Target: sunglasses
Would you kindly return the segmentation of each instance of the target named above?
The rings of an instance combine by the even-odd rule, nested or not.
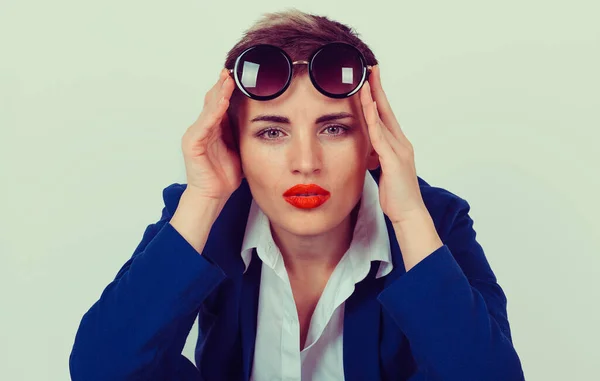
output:
[[[252,46],[242,52],[236,60],[233,69],[229,69],[229,73],[233,75],[236,85],[243,94],[252,99],[262,101],[271,100],[283,94],[290,85],[293,73],[293,66],[299,64],[307,64],[310,79],[315,88],[324,95],[333,98],[346,98],[358,92],[370,74],[372,66],[368,65],[362,53],[355,47],[349,44],[341,42],[333,42],[322,46],[312,53],[308,61],[292,61],[289,55],[282,49],[273,45],[263,44]]]

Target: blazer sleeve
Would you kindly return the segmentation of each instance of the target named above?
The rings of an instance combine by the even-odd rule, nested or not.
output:
[[[450,223],[442,246],[397,279],[379,295],[379,300],[405,334],[410,344],[412,353],[421,371],[426,373],[428,380],[461,381],[519,381],[524,379],[521,363],[513,344],[507,314],[507,299],[488,263],[481,246],[476,240],[476,233],[473,228],[473,221],[468,214],[470,206],[464,199],[456,197],[450,213]]]
[[[203,302],[225,277],[224,273],[195,250],[168,222],[172,216],[165,205],[160,220],[146,228],[141,241],[131,257],[121,268],[113,281],[105,288],[100,297],[83,316],[79,326],[69,360],[69,369],[73,381],[118,380],[176,380],[183,381],[200,380],[199,370],[181,353],[187,337]]]

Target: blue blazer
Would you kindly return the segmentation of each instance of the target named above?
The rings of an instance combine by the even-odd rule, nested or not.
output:
[[[172,184],[163,190],[164,206],[160,220],[147,227],[137,248],[93,306],[83,315],[69,359],[71,376],[73,381],[118,380],[159,380],[188,381],[249,380],[253,360],[261,266],[260,258],[255,255],[246,274],[240,252],[252,197],[246,179],[232,195],[214,224],[201,256],[169,223],[186,184]],[[392,252],[393,272],[379,279],[375,278],[378,263],[373,261],[371,273],[358,285],[345,304],[343,342],[344,377],[346,381],[399,380],[422,381],[503,381],[524,380],[520,360],[513,346],[506,309],[507,301],[476,237],[467,201],[441,188],[432,187],[419,177],[422,196],[444,245],[406,272],[400,248],[390,221],[385,216]],[[195,357],[197,367],[181,353],[195,319],[199,319],[199,329]],[[378,183],[380,169],[370,172]]]

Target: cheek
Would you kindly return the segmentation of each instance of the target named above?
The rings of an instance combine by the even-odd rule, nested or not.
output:
[[[352,186],[362,182],[364,179],[364,175],[368,164],[367,160],[368,154],[368,142],[363,139],[356,139],[342,152],[338,152],[338,156],[329,161],[335,165],[332,167],[336,169],[332,171],[339,176],[340,182],[347,182],[349,186]]]
[[[332,163],[342,171],[350,171],[355,170],[365,165],[368,153],[368,141],[366,141],[360,137],[348,140],[346,145],[336,147],[337,149],[331,151],[332,159],[328,162]]]
[[[283,171],[284,161],[280,160],[274,159],[274,153],[270,150],[262,146],[242,141],[240,148],[240,155],[242,168],[244,175],[250,186],[256,190],[267,190],[276,187]]]
[[[250,137],[242,137],[240,143],[240,157],[242,164],[252,168],[259,166],[268,161],[271,154],[269,149],[263,145],[257,143]]]

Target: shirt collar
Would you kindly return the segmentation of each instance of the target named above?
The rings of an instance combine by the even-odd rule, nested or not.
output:
[[[365,171],[365,178],[364,185],[352,241],[346,255],[352,265],[355,282],[361,281],[368,274],[371,261],[381,261],[376,277],[379,278],[390,273],[393,269],[389,237],[383,212],[380,207],[379,196],[379,188],[369,171]],[[241,255],[245,265],[244,273],[249,266],[252,256],[252,251],[255,247],[263,263],[275,270],[280,265],[281,255],[272,237],[269,221],[267,217],[253,200],[252,200],[241,251]]]

